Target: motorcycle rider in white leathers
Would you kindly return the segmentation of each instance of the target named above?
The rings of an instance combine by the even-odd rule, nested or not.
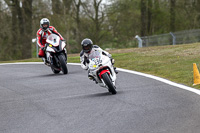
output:
[[[82,50],[80,53],[80,55],[81,67],[86,70],[88,70],[89,58],[89,54],[93,52],[94,51],[98,51],[102,52],[103,55],[108,56],[111,60],[111,61],[114,66],[114,58],[113,60],[112,55],[107,52],[103,50],[98,46],[97,45],[93,45],[93,43],[91,39],[85,38],[87,39],[85,39],[81,42]],[[88,77],[91,81],[92,79],[94,80],[93,76],[91,75],[89,75],[89,70],[88,73]],[[117,73],[115,66],[114,69],[117,75],[118,71]]]

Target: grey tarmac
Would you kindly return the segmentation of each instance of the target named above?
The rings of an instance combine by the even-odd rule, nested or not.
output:
[[[200,133],[200,96],[192,92],[185,90],[145,77],[119,71],[117,78],[117,89],[118,93],[115,95],[111,95],[106,89],[101,87],[88,79],[86,70],[82,70],[80,66],[68,65],[69,72],[67,75],[59,74],[53,74],[50,68],[42,64],[14,64],[10,65],[0,65],[0,133]]]

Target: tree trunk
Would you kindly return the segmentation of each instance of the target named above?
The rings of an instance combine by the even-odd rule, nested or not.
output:
[[[79,45],[81,41],[80,32],[80,12],[81,0],[79,0],[77,5],[76,6],[77,10],[76,15],[76,25],[77,23],[76,32],[76,40]]]
[[[152,0],[148,0],[148,14],[147,27],[148,35],[151,35],[152,33],[151,29],[152,17]]]
[[[94,43],[97,43],[98,44],[100,40],[100,32],[101,30],[100,25],[101,25],[99,21],[99,11],[100,5],[102,1],[103,0],[100,0],[98,3],[97,0],[94,0],[95,17],[94,19],[95,27],[95,31],[96,29],[95,34],[96,32],[95,37]]]
[[[32,53],[31,49],[32,45],[32,0],[25,0],[23,1],[24,17],[24,23],[25,21],[24,25],[25,23],[24,27],[25,31],[24,29],[24,35],[22,36],[23,42],[22,53],[23,51],[22,57],[23,59],[27,58],[31,58],[32,57]]]
[[[19,49],[17,48],[19,47],[18,40],[18,33],[17,35],[18,30],[16,29],[18,29],[17,24],[17,10],[16,8],[17,4],[17,0],[12,0],[12,3],[13,5],[11,9],[12,17],[12,29],[11,27],[12,31],[12,39],[11,43],[9,47],[10,47],[9,50],[9,54],[11,57],[11,58],[15,57],[16,60],[16,54]]]
[[[175,11],[175,5],[176,7],[175,3],[176,5],[176,0],[170,0],[170,31],[173,32],[176,30],[175,27],[175,20],[176,16]]]
[[[145,36],[146,34],[146,0],[141,0],[141,36]]]
[[[73,0],[65,0],[63,1],[64,5],[64,20],[66,28],[66,43],[69,44],[69,43],[70,33],[69,35],[70,31],[70,12],[72,1]],[[70,46],[68,45],[67,45],[68,47]]]

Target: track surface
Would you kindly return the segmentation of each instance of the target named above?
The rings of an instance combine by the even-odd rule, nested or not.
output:
[[[192,92],[180,89],[155,80],[123,72],[119,72],[117,80],[117,87],[118,93],[115,95],[110,95],[105,88],[101,88],[92,81],[87,78],[87,72],[81,69],[80,66],[76,66],[68,65],[69,73],[68,75],[57,74],[59,75],[52,74],[51,69],[41,64],[29,64],[19,65],[17,64],[13,65],[0,65],[0,133],[200,133],[200,96]]]

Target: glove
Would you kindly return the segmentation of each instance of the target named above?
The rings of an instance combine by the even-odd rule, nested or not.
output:
[[[86,61],[89,65],[90,62],[88,58]]]
[[[87,62],[88,65],[90,61],[87,59],[86,60],[85,59],[83,63],[85,66]]]
[[[45,46],[46,49],[47,47],[49,44],[50,43],[46,43]]]
[[[89,60],[85,55],[84,58],[84,64],[87,63],[89,64],[90,61]]]
[[[112,57],[111,59],[111,63],[114,64],[115,62],[115,61]]]
[[[44,51],[46,51],[46,47],[44,47],[40,48]]]

